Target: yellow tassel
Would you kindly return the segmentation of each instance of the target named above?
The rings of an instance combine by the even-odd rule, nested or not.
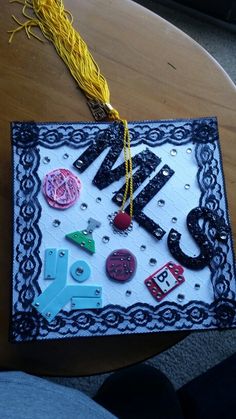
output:
[[[105,105],[110,103],[110,91],[105,77],[102,75],[98,65],[89,51],[85,42],[77,31],[72,27],[73,19],[71,13],[65,10],[62,0],[14,0],[10,1],[23,4],[23,14],[28,20],[22,24],[13,16],[14,21],[19,25],[16,29],[9,31],[11,34],[9,41],[11,43],[15,33],[24,29],[28,38],[32,36],[42,41],[38,36],[33,33],[32,28],[39,27],[44,37],[53,43],[57,52],[64,62],[70,71],[73,77],[88,99],[98,101]],[[118,120],[122,122],[124,127],[124,153],[126,173],[126,186],[121,209],[123,211],[127,197],[129,191],[130,200],[130,214],[132,218],[133,206],[133,191],[132,168],[132,162],[129,131],[127,121],[120,118],[118,111],[111,106],[107,106],[109,120]],[[34,13],[34,16],[29,15],[28,12]]]

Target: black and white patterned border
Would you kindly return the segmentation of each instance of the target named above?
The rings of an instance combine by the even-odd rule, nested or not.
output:
[[[173,302],[163,302],[154,307],[147,304],[138,303],[126,308],[119,306],[109,305],[99,310],[85,310],[81,312],[69,312],[61,311],[50,324],[30,305],[40,292],[38,281],[42,266],[39,250],[42,237],[38,224],[42,210],[38,200],[41,183],[37,173],[40,158],[38,146],[55,149],[65,145],[76,149],[89,145],[106,130],[111,128],[111,124],[79,123],[30,123],[14,122],[12,126],[13,156],[13,177],[14,197],[13,214],[14,218],[13,263],[13,304],[10,336],[12,341],[26,341],[41,339],[71,338],[81,336],[97,336],[101,335],[154,332],[160,330],[181,330],[236,327],[235,281],[235,268],[233,256],[232,236],[229,237],[227,242],[215,244],[214,255],[210,268],[212,273],[211,278],[214,291],[215,300],[211,305],[197,300],[184,305]],[[229,225],[229,219],[225,191],[221,161],[214,160],[213,156],[215,148],[219,148],[217,122],[215,117],[189,120],[145,121],[130,124],[131,145],[145,144],[152,147],[167,143],[179,145],[196,142],[196,157],[199,167],[197,178],[201,192],[199,205],[214,209]]]

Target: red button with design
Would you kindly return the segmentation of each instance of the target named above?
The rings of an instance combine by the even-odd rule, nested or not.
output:
[[[125,249],[119,249],[114,251],[107,257],[106,264],[106,270],[108,277],[116,281],[123,282],[130,280],[134,276],[136,269],[137,262],[135,257],[129,250]]]

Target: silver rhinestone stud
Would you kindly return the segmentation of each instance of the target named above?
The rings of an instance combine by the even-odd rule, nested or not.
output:
[[[52,224],[53,224],[54,227],[58,227],[61,223],[61,221],[57,219],[55,219]]]
[[[81,210],[85,210],[89,207],[88,206],[87,204],[83,202],[84,203],[81,203],[80,208]]]
[[[165,201],[163,199],[159,199],[161,200],[157,200],[159,201],[157,202],[159,207],[163,207],[165,205]]]
[[[221,240],[226,240],[228,236],[227,232],[223,231],[222,230],[219,236]]]
[[[103,236],[102,239],[103,244],[104,243],[108,243],[110,239],[109,236]]]
[[[46,155],[43,159],[43,163],[46,164],[48,164],[50,162],[50,158],[47,156]]]
[[[163,231],[160,227],[153,231],[154,236],[158,238],[162,236],[163,232]]]
[[[177,232],[172,232],[170,235],[171,240],[176,240],[178,235]]]
[[[171,149],[170,153],[172,157],[173,156],[176,156],[177,152],[177,150],[175,149]]]
[[[116,201],[121,202],[122,202],[123,198],[123,196],[120,192],[118,195],[117,193],[116,200]]]
[[[83,161],[82,160],[78,160],[76,163],[76,167],[79,168],[81,168],[83,164]]]

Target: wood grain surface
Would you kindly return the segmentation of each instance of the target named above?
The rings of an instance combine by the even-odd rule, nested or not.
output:
[[[81,33],[109,83],[111,94],[111,102],[119,111],[121,116],[130,120],[180,118],[211,116],[218,117],[228,198],[233,231],[236,231],[235,166],[236,158],[236,88],[227,75],[212,57],[195,42],[182,32],[153,13],[128,0],[65,0],[66,7],[74,14],[74,25]],[[28,40],[23,32],[18,34],[9,46],[7,31],[16,24],[11,20],[12,12],[22,20],[20,5],[1,2],[0,29],[1,73],[0,81],[1,127],[0,131],[1,141],[0,194],[1,201],[0,280],[0,369],[18,369],[38,374],[61,375],[83,375],[109,371],[145,359],[166,349],[185,337],[187,333],[163,333],[128,336],[119,336],[61,341],[15,344],[8,343],[8,333],[10,310],[11,276],[11,157],[9,123],[13,120],[60,121],[88,121],[92,119],[84,98],[51,44],[47,42],[41,43],[36,40]]]

